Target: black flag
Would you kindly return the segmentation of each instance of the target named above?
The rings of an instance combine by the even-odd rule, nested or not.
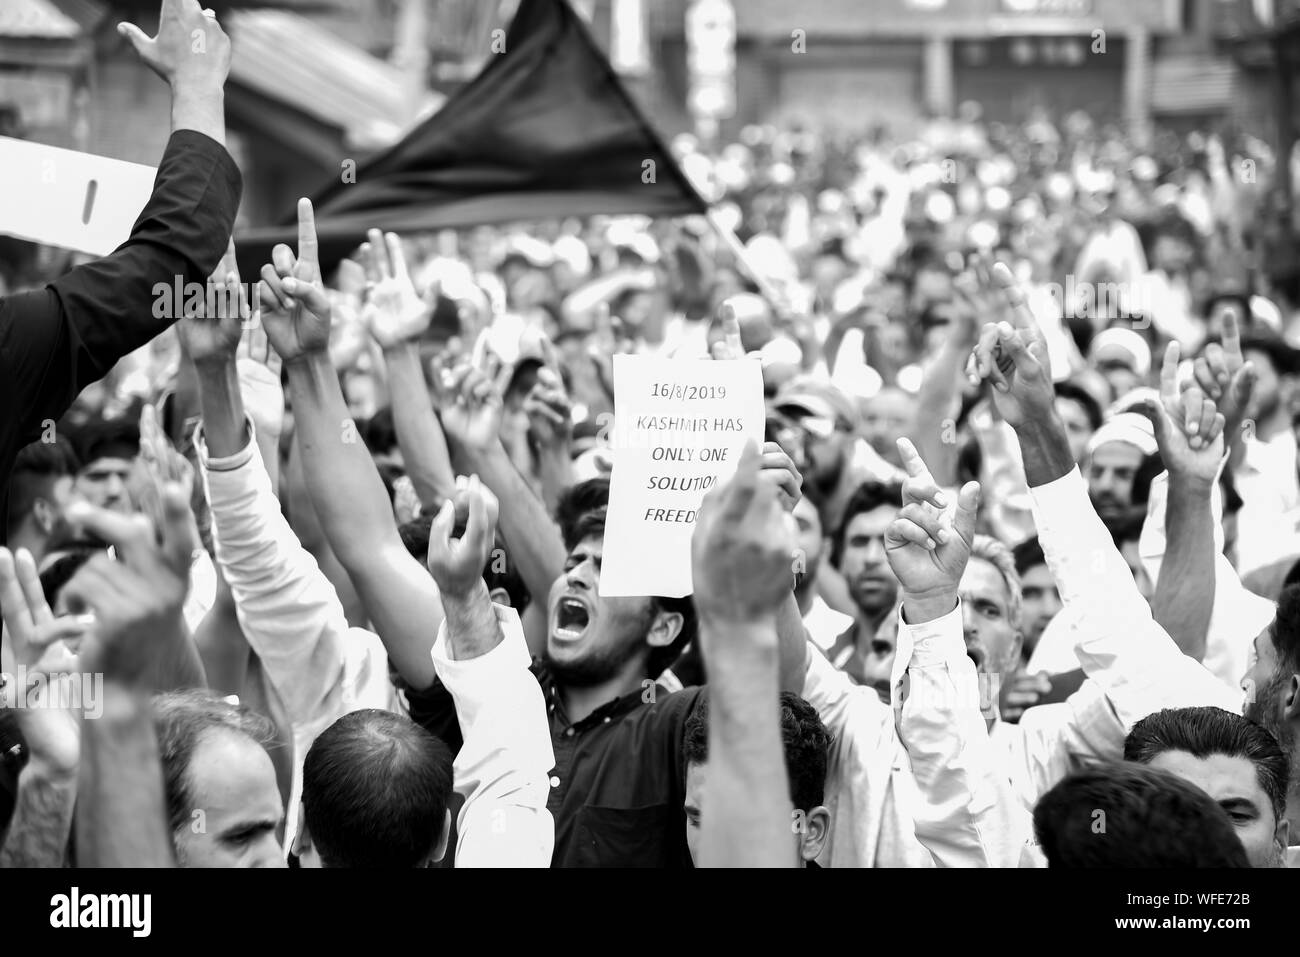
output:
[[[674,161],[664,143],[630,97],[585,26],[565,0],[522,0],[505,38],[505,52],[496,53],[481,73],[399,143],[357,166],[354,184],[335,180],[313,196],[323,267],[330,267],[359,244],[370,226],[401,233],[449,227],[607,213],[637,213],[656,216],[704,213],[708,207]],[[276,241],[294,244],[293,214],[281,226],[253,230],[236,237],[242,273],[254,277]]]

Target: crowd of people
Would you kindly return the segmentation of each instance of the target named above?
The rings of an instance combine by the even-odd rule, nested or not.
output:
[[[158,35],[121,31],[173,90],[172,131],[151,200],[120,250],[48,280],[10,273],[0,311],[0,506],[8,505],[0,558],[0,867],[895,866],[1288,866],[1300,809],[1300,289],[1289,220],[1273,203],[1279,158],[1249,136],[1160,135],[1145,143],[1079,115],[1007,125],[983,122],[974,106],[910,139],[752,126],[722,149],[679,137],[673,153],[714,207],[716,222],[611,216],[400,237],[377,228],[342,264],[320,262],[311,202],[299,201],[296,246],[277,245],[257,276],[239,276],[233,241],[241,175],[223,146],[228,40],[197,0],[165,0]],[[614,354],[761,363],[767,413],[765,441],[748,443],[731,477],[704,496],[690,546],[691,597],[605,597],[599,586],[612,469]],[[205,284],[203,302],[168,300],[190,282]],[[719,224],[745,241],[740,257],[716,233]]]

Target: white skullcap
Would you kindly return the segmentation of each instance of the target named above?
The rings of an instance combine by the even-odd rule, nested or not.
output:
[[[1121,442],[1134,446],[1145,456],[1154,455],[1158,449],[1153,426],[1150,420],[1138,413],[1121,413],[1103,424],[1091,437],[1088,444],[1088,454],[1092,454],[1102,445],[1113,442]]]

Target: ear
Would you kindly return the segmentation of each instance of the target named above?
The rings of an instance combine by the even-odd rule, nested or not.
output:
[[[33,517],[43,533],[47,535],[53,530],[57,517],[55,510],[51,503],[43,498],[37,498],[33,504]]]
[[[1289,828],[1289,821],[1284,813],[1277,823],[1275,829],[1274,840],[1279,852],[1282,862],[1281,866],[1286,866],[1290,835]]]
[[[799,852],[801,860],[805,862],[814,861],[822,851],[828,838],[831,819],[829,810],[823,806],[816,806],[804,816],[803,828],[800,834]]]
[[[442,861],[445,856],[448,846],[452,819],[450,809],[446,809],[443,826],[436,845],[427,860],[427,867]]]
[[[490,598],[493,603],[508,607],[512,607],[512,603],[508,592],[503,587],[498,587],[490,590]]]
[[[646,642],[653,647],[665,647],[669,645],[680,635],[684,623],[684,619],[681,613],[662,610],[656,614],[646,638]]]
[[[1289,722],[1295,722],[1300,721],[1300,674],[1292,674],[1282,698],[1283,717]]]

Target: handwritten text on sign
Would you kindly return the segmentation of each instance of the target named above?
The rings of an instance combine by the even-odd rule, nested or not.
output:
[[[614,358],[615,423],[612,438],[613,463],[599,589],[601,596],[643,596],[682,597],[692,593],[690,545],[699,506],[707,492],[731,476],[747,439],[762,444],[764,428],[763,388],[760,362],[748,359],[728,361],[665,359],[617,354]]]

